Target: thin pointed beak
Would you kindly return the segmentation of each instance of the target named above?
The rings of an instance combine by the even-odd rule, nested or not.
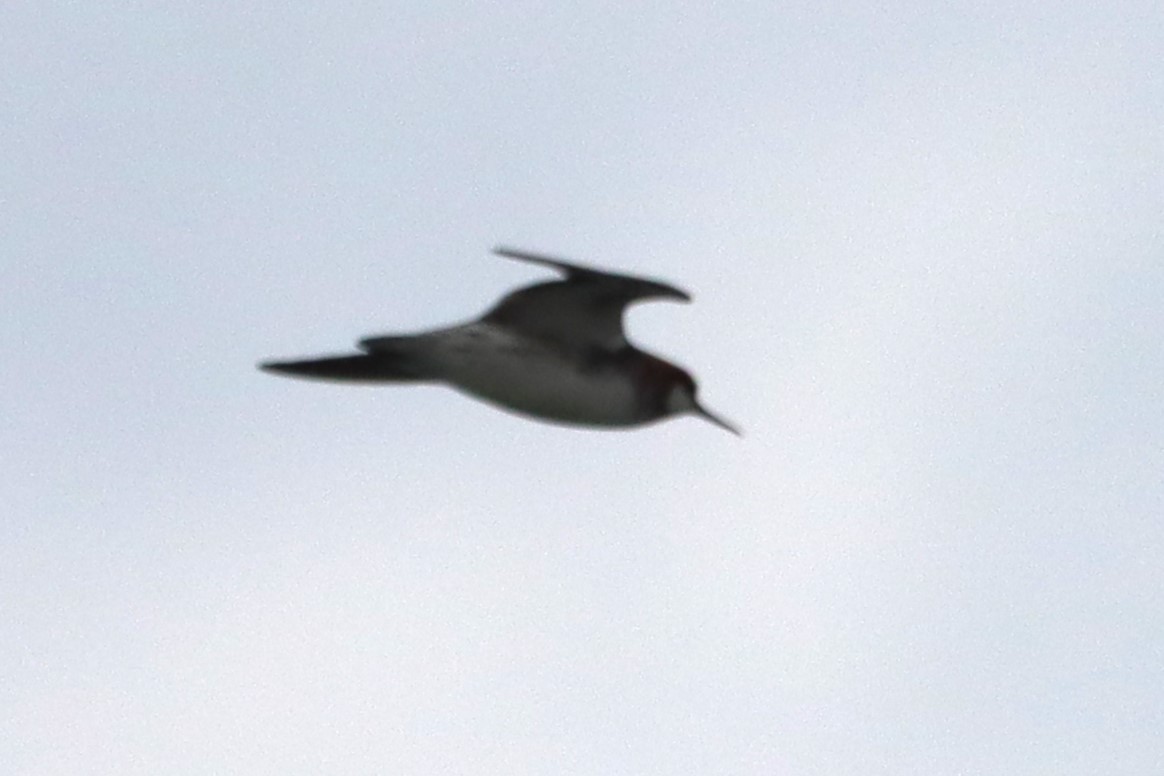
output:
[[[742,436],[742,432],[733,424],[714,414],[699,404],[696,404],[693,411],[697,415],[722,428],[738,436]]]

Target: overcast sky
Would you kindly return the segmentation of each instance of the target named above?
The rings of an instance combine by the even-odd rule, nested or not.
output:
[[[0,13],[0,398],[0,770],[13,774],[1154,774],[1164,772],[1164,18],[1159,2],[1054,3],[935,3],[503,4],[6,2]],[[359,336],[439,326],[473,317],[509,289],[547,274],[488,254],[499,242],[667,280],[694,293],[693,305],[645,304],[627,316],[632,339],[694,371],[705,403],[746,429],[742,440],[690,417],[627,433],[569,429],[523,420],[439,387],[351,387],[278,379],[253,368],[260,359],[346,351]]]

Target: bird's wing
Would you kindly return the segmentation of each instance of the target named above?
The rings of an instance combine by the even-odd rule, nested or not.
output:
[[[690,301],[689,294],[668,284],[644,278],[605,272],[546,256],[502,247],[494,250],[497,255],[539,264],[557,269],[565,275],[565,279],[535,284],[517,290],[504,297],[482,319],[488,322],[517,327],[536,337],[582,349],[623,347],[627,343],[622,324],[623,312],[627,306],[637,301],[657,298]]]

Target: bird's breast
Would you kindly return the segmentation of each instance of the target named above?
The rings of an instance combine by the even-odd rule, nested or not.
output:
[[[432,362],[445,382],[465,392],[518,412],[560,422],[589,425],[624,426],[644,422],[641,399],[633,374],[616,362],[602,363],[537,339],[525,337],[502,326],[476,324],[444,332],[432,348]]]

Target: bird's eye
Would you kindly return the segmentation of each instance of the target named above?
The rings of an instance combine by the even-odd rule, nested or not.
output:
[[[683,384],[676,384],[670,390],[667,397],[667,410],[671,413],[680,413],[690,411],[695,405],[692,390],[687,386]]]

